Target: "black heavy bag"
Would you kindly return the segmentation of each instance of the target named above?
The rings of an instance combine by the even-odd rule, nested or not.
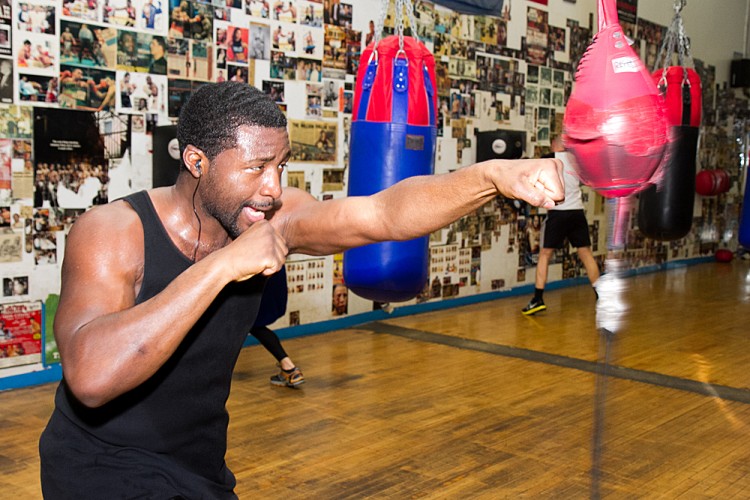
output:
[[[654,80],[665,99],[668,120],[670,127],[670,141],[662,168],[660,180],[640,193],[638,220],[639,229],[646,236],[655,240],[668,241],[679,239],[688,234],[692,224],[695,193],[696,159],[702,107],[701,81],[694,69],[685,66],[684,61],[689,55],[689,45],[684,33],[679,7],[663,43],[658,61],[664,60],[664,67],[652,72]],[[668,66],[668,61],[677,46],[680,66]]]
[[[670,128],[673,141],[670,145],[670,153],[663,168],[660,186],[651,185],[640,194],[638,221],[640,231],[646,236],[655,240],[668,241],[679,239],[687,235],[692,225],[695,190],[696,153],[699,134],[699,129],[691,126],[678,126]]]

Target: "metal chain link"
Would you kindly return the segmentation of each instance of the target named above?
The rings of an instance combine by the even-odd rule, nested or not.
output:
[[[389,0],[381,0],[381,7],[380,12],[375,29],[375,36],[374,53],[376,53],[377,46],[382,37],[383,32],[388,9],[389,5]]]
[[[411,0],[404,0],[406,7],[406,11],[408,16],[412,34],[412,37],[418,41],[420,41],[419,37],[417,33],[417,28],[416,17],[415,17],[413,1]]]
[[[659,84],[660,87],[666,84],[666,74],[676,47],[678,54],[678,63],[683,69],[683,84],[689,85],[687,66],[687,59],[692,67],[693,61],[690,51],[689,41],[685,33],[681,12],[687,3],[687,0],[675,0],[674,7],[675,14],[665,36],[655,63],[654,72],[662,64],[662,75]]]
[[[397,32],[399,39],[399,51],[403,51],[404,47],[403,39],[404,35],[404,16],[403,12],[404,8],[404,2],[409,0],[396,0],[396,12],[397,28]]]

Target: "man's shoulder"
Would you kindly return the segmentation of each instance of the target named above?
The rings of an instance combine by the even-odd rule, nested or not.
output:
[[[137,219],[137,215],[130,204],[123,199],[118,199],[102,205],[97,205],[89,209],[78,218],[75,225],[79,227],[83,225],[93,227],[97,226],[114,227],[119,226],[124,223],[132,222]]]

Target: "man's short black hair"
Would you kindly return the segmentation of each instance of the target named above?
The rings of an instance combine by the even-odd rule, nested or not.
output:
[[[180,112],[177,131],[177,136],[181,154],[189,144],[199,148],[211,161],[223,151],[236,147],[236,133],[239,126],[252,125],[271,128],[286,128],[287,122],[286,117],[276,104],[264,93],[251,85],[241,82],[223,82],[206,84],[193,93]]]

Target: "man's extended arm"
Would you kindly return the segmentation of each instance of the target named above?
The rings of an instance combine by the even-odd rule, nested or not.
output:
[[[325,255],[353,247],[384,240],[406,240],[421,236],[441,228],[480,207],[498,195],[524,200],[536,206],[550,207],[564,198],[561,161],[552,159],[506,161],[494,160],[473,165],[448,174],[412,177],[370,197],[353,197],[319,202],[306,193],[285,188],[282,207],[272,221],[286,239],[290,251],[313,255]]]

